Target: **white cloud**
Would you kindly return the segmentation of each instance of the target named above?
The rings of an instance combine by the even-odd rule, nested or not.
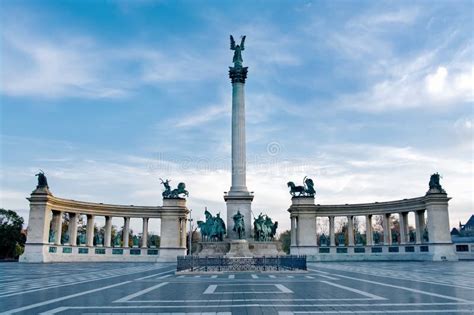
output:
[[[320,146],[312,158],[285,159],[284,155],[268,156],[250,160],[248,168],[248,188],[255,192],[254,213],[264,211],[280,223],[281,231],[290,228],[287,210],[291,202],[286,184],[290,179],[298,183],[307,175],[315,179],[318,204],[337,204],[382,201],[416,197],[425,194],[430,174],[439,171],[444,177],[442,184],[452,198],[450,205],[451,224],[455,225],[459,219],[464,220],[469,216],[473,206],[472,194],[473,162],[458,158],[459,151],[423,151],[409,147],[380,146],[367,144],[345,144]],[[201,217],[205,205],[214,213],[221,211],[225,215],[225,205],[222,192],[229,190],[231,173],[219,163],[196,155],[187,159],[156,163],[155,159],[132,156],[105,158],[102,154],[100,160],[52,161],[47,174],[51,191],[59,197],[105,203],[155,205],[161,204],[161,189],[159,177],[172,179],[175,186],[180,180],[185,182],[190,193],[187,205],[194,210],[194,217]],[[2,178],[8,179],[13,177],[28,183],[22,194],[10,180],[2,181],[2,207],[16,209],[28,209],[28,203],[24,198],[34,187],[34,169],[24,172],[25,167],[3,169]],[[133,228],[140,231],[139,221]]]

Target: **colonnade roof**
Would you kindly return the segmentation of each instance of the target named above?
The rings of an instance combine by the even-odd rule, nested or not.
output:
[[[55,197],[48,191],[47,193],[37,194],[34,192],[28,200],[33,203],[38,202],[46,202],[51,210],[88,215],[122,217],[149,218],[161,218],[163,214],[163,207],[159,206],[147,206],[125,205],[121,205],[80,201]],[[165,209],[168,211],[171,209]]]
[[[300,203],[297,196],[293,198],[293,204],[288,211],[302,213],[313,214],[317,216],[347,216],[351,215],[353,216],[374,215],[405,212],[416,211],[421,211],[426,209],[426,203],[425,205],[426,196],[421,197],[406,199],[392,201],[368,203],[352,204],[324,205],[305,202]],[[440,194],[442,198],[450,199],[444,194]]]

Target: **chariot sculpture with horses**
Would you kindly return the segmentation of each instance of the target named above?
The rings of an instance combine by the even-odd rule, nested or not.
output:
[[[312,179],[305,176],[303,180],[304,184],[303,186],[296,186],[294,182],[290,181],[286,184],[290,189],[290,193],[293,197],[308,196],[313,196],[317,193],[316,192],[314,188],[314,183]]]
[[[189,192],[185,189],[186,187],[184,182],[180,182],[177,187],[176,189],[171,189],[171,185],[170,184],[171,180],[165,179],[167,180],[164,180],[160,178],[161,182],[163,185],[165,189],[162,194],[163,198],[167,199],[180,198],[184,198],[179,195],[184,195],[185,197],[189,197]]]

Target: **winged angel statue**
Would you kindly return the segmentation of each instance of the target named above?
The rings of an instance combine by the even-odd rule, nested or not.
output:
[[[234,54],[233,59],[234,67],[242,67],[242,63],[243,61],[242,57],[241,52],[242,51],[245,49],[244,46],[246,36],[241,36],[241,41],[240,45],[236,45],[235,41],[232,35],[230,35],[230,49],[233,50],[234,50]]]

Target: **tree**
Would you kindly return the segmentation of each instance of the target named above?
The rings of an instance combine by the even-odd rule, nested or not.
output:
[[[0,259],[17,258],[22,251],[23,250],[17,247],[24,247],[25,242],[26,238],[24,234],[22,234],[22,229],[24,221],[15,211],[0,209]]]
[[[286,254],[290,254],[291,236],[291,231],[287,230],[280,234],[279,239],[279,240],[282,244],[282,249]]]

